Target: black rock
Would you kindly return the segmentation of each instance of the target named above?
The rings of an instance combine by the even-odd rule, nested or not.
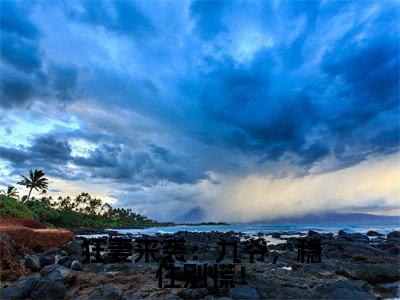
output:
[[[55,257],[50,255],[45,255],[47,256],[42,256],[41,258],[41,262],[42,266],[46,266],[51,265],[55,263]]]
[[[58,264],[61,265],[65,265],[63,264],[67,262],[68,260],[69,262],[69,257],[67,256],[62,256],[58,258]]]
[[[229,291],[230,297],[232,297],[232,299],[259,299],[261,298],[257,291],[255,287],[250,285],[246,285],[244,286],[236,286],[235,288],[231,288]]]
[[[368,242],[366,243],[370,242],[370,240],[367,236],[360,233],[355,233],[351,235],[351,236],[353,240],[353,241],[358,242]]]
[[[334,238],[334,234],[332,233],[324,233],[320,234],[320,235],[322,239],[326,239],[330,240]]]
[[[55,282],[45,278],[42,278],[37,284],[33,290],[31,296],[32,299],[46,299],[44,300],[62,299],[65,297],[66,293],[67,292],[66,287],[63,283],[59,282]]]
[[[69,255],[76,254],[81,254],[83,251],[81,244],[76,240],[74,240],[60,247],[62,251],[63,250],[66,251]]]
[[[400,280],[400,276],[398,263],[385,263],[373,264],[366,262],[356,261],[358,262],[347,262],[335,270],[336,274],[345,276],[352,279],[362,280],[367,282],[371,284],[378,284],[389,283],[394,282]]]
[[[384,235],[376,231],[371,230],[369,231],[368,231],[366,235],[369,236],[382,236]]]
[[[278,239],[281,237],[281,233],[278,233],[274,232],[274,234],[273,232],[271,236],[273,237],[271,238]]]
[[[77,271],[81,271],[83,270],[83,266],[82,266],[81,262],[77,261],[79,260],[74,260],[71,264],[70,268],[73,270]]]
[[[50,249],[45,251],[42,255],[46,256],[51,255],[55,256],[55,255],[60,253],[61,249],[59,248],[52,248]]]
[[[63,266],[67,268],[70,268],[72,263],[71,261],[68,261],[64,263]]]
[[[206,297],[208,294],[208,290],[205,288],[190,288],[179,292],[178,295],[180,297],[184,299],[200,299]]]
[[[77,276],[75,271],[64,267],[65,266],[55,265],[49,265],[51,266],[47,266],[41,270],[41,274],[45,276],[52,281],[57,282],[61,282],[65,284],[67,284],[72,282],[76,279],[76,275]]]
[[[25,259],[25,266],[29,269],[34,272],[40,270],[42,265],[41,262],[40,257],[36,255],[28,255]]]
[[[313,290],[315,298],[320,299],[375,299],[373,291],[373,287],[366,282],[358,280],[358,281],[337,280],[333,280],[319,284]]]
[[[109,284],[106,284],[100,289],[101,299],[114,300],[118,300],[123,298],[123,291],[118,285],[111,283],[107,283]]]
[[[40,275],[36,274],[25,278],[3,289],[0,294],[0,299],[25,299],[30,297],[31,293],[40,279]]]
[[[81,262],[82,263],[83,263],[85,259],[83,255],[79,254],[72,254],[69,256],[71,261],[77,260]]]
[[[387,236],[387,240],[389,241],[393,241],[396,242],[400,241],[400,231],[392,231],[394,232],[390,232]]]
[[[320,236],[321,235],[317,232],[313,230],[309,230],[307,234],[308,236],[312,236],[316,235]]]

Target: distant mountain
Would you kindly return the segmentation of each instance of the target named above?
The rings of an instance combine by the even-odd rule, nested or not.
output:
[[[357,213],[322,213],[318,214],[306,214],[302,216],[294,217],[290,217],[280,218],[272,220],[260,220],[255,223],[271,223],[275,224],[282,223],[289,223],[310,224],[333,223],[364,223],[362,224],[385,223],[391,224],[395,223],[400,224],[400,216],[390,216],[369,214]]]
[[[186,213],[176,218],[174,222],[179,223],[197,223],[205,221],[205,214],[202,208],[198,207],[195,207]]]

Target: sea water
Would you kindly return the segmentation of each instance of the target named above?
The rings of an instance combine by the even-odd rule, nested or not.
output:
[[[165,234],[168,233],[172,234],[179,231],[202,232],[218,231],[222,232],[235,231],[250,235],[254,235],[261,232],[265,234],[276,232],[287,234],[307,233],[310,229],[322,233],[326,233],[331,232],[335,234],[340,230],[343,230],[348,233],[365,233],[371,230],[377,231],[385,235],[390,232],[397,230],[400,230],[400,223],[386,224],[362,224],[338,223],[316,224],[247,224],[239,223],[241,224],[219,225],[198,225],[194,226],[186,225],[181,225],[166,227],[155,227],[143,229],[112,229],[124,234],[147,234],[151,235],[157,233]]]

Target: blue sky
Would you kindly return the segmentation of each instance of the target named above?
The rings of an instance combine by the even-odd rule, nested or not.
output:
[[[79,1],[69,2],[1,1],[1,94],[0,185],[14,184],[30,168],[42,168],[51,179],[53,194],[75,194],[87,191],[119,206],[128,207],[158,219],[171,219],[196,207],[204,209],[209,218],[242,221],[323,210],[363,211],[392,214],[398,212],[399,94],[399,4],[395,1],[228,1],[137,1]]]

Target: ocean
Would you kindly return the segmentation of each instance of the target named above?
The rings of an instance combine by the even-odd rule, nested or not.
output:
[[[180,231],[200,232],[219,231],[224,232],[231,231],[240,232],[251,235],[254,235],[260,232],[267,234],[277,232],[288,234],[306,233],[310,230],[314,230],[323,233],[331,232],[335,234],[340,230],[343,230],[348,233],[353,233],[357,232],[361,233],[365,233],[370,230],[374,230],[384,234],[397,230],[400,230],[400,223],[386,224],[354,224],[344,223],[310,224],[251,224],[239,223],[241,224],[219,225],[200,225],[196,226],[182,225],[166,227],[155,227],[144,229],[120,229],[114,230],[124,234],[128,233],[133,234],[147,234],[151,235],[156,233],[160,233],[164,234],[169,233],[174,233]]]

